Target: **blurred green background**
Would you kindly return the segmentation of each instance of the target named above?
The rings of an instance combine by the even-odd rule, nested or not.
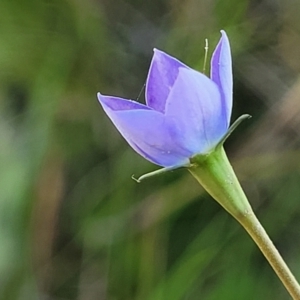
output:
[[[254,115],[252,119],[242,124],[226,143],[227,152],[258,216],[296,276],[300,280],[300,1],[200,0],[85,0],[0,0],[0,300],[7,300],[99,300],[166,300],[289,299],[288,295],[262,255],[241,227],[207,195],[187,171],[179,170],[138,184],[131,179],[132,174],[140,175],[158,168],[136,154],[126,143],[105,115],[96,99],[96,92],[136,99],[144,85],[154,46],[163,50],[202,71],[205,38],[209,39],[210,56],[220,36],[219,29],[226,29],[232,47],[234,74],[234,103],[233,120],[243,113]]]

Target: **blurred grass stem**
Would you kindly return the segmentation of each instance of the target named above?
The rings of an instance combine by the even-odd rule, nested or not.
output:
[[[189,171],[214,199],[218,202],[243,226],[260,249],[293,299],[300,300],[300,286],[284,261],[278,251],[255,215],[246,197],[234,172],[224,150],[223,146],[220,146],[212,152],[206,155],[200,155],[196,156],[191,159],[192,167],[189,168]]]

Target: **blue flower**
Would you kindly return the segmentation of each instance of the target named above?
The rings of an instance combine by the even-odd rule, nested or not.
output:
[[[163,167],[189,166],[190,158],[198,154],[208,153],[214,149],[228,131],[232,107],[232,68],[230,46],[226,33],[221,31],[222,36],[212,56],[210,78],[203,74],[192,69],[173,57],[155,48],[146,83],[146,105],[134,101],[112,96],[106,96],[98,93],[98,99],[104,110],[118,130],[134,150],[148,160]]]

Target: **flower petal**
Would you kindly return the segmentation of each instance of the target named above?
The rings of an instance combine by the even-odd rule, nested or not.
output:
[[[223,106],[224,112],[227,122],[227,127],[229,127],[232,108],[233,79],[232,76],[232,66],[231,53],[229,41],[225,31],[221,31],[222,36],[212,56],[211,63],[211,78],[218,86],[220,90]]]
[[[121,98],[112,96],[107,96],[103,95],[100,93],[98,93],[97,96],[100,103],[105,111],[107,107],[111,110],[117,111],[128,110],[139,109],[144,110],[142,109],[148,110],[152,110],[152,109],[142,104],[135,101]]]
[[[174,138],[165,117],[162,113],[153,110],[141,104],[116,97],[104,96],[98,93],[98,98],[105,111],[118,130],[134,150],[147,159],[156,164],[164,167],[185,165],[189,163],[189,159],[190,153],[177,147],[176,143],[174,143]]]
[[[223,115],[221,96],[217,85],[211,80],[203,74],[193,70],[184,68],[180,68],[178,77],[169,95],[166,106],[166,117],[172,120],[175,134],[174,143],[178,143],[193,154],[205,153],[212,149],[219,141],[226,132],[227,128],[226,124],[226,120]]]
[[[147,105],[157,111],[164,112],[165,108],[165,104],[171,89],[177,77],[180,66],[181,67],[189,69],[187,66],[178,60],[160,50],[154,49],[154,54],[151,63],[147,79],[146,86],[146,101]]]

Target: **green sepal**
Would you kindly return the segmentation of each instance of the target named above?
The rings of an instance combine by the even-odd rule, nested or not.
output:
[[[219,142],[216,147],[222,147],[224,143],[233,132],[244,120],[249,119],[252,117],[251,115],[247,114],[243,114],[231,125],[226,133]]]
[[[178,166],[168,167],[156,170],[152,172],[148,173],[147,173],[143,175],[138,178],[135,178],[133,174],[131,178],[137,182],[138,183],[139,183],[144,180],[154,176],[160,175],[164,173],[178,169],[183,168],[189,167],[189,165],[184,165],[182,166]]]

